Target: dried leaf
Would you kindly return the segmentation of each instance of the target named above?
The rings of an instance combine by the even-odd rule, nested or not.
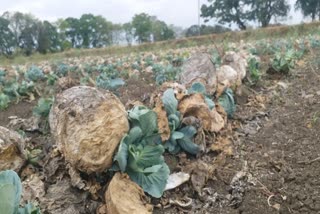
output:
[[[211,178],[213,173],[214,167],[209,165],[206,163],[200,160],[198,160],[198,161],[192,164],[192,169],[191,180],[193,188],[197,191],[199,195],[201,195],[203,187],[205,186],[209,178]]]
[[[159,100],[156,105],[156,106],[153,110],[157,113],[158,127],[160,135],[161,133],[161,138],[163,142],[169,139],[170,137],[170,130],[168,121],[167,114],[163,105],[162,101],[160,100]]]
[[[229,156],[233,155],[233,149],[232,144],[230,140],[226,138],[220,138],[222,137],[218,138],[216,142],[214,142],[211,146],[211,150],[216,152],[226,154],[224,155],[229,155]]]
[[[23,196],[22,200],[25,201],[36,201],[38,198],[38,200],[44,197],[45,193],[45,190],[44,183],[37,174],[32,174],[31,176],[26,179],[22,182],[23,190]]]
[[[107,214],[152,214],[153,206],[147,203],[146,197],[142,189],[137,184],[130,180],[129,176],[125,174],[118,173],[114,175],[111,181],[105,194],[106,208]]]

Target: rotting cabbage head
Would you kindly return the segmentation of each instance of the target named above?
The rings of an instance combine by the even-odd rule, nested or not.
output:
[[[126,111],[124,106],[116,96],[109,92],[86,86],[78,86],[66,90],[57,96],[49,114],[49,119],[51,131],[55,139],[59,149],[65,157],[66,161],[79,170],[88,173],[95,173],[104,171],[112,166],[113,158],[115,152],[122,138],[129,131],[129,125]]]

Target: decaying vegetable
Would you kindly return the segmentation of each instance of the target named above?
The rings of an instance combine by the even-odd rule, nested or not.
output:
[[[238,74],[238,82],[242,82],[241,81],[246,75],[246,69],[248,65],[246,57],[239,53],[237,53],[233,51],[228,51],[223,58],[223,63],[227,65],[230,65]]]
[[[216,69],[214,65],[211,60],[211,56],[207,54],[203,53],[197,53],[184,63],[182,67],[182,71],[180,74],[178,79],[180,83],[186,86],[186,87],[190,87],[194,82],[200,82],[204,84],[209,92],[212,93],[216,90],[217,80]]]
[[[0,126],[0,170],[6,170],[10,169],[16,171],[20,171],[21,167],[24,165],[26,158],[24,150],[24,141],[19,134],[6,128]]]
[[[166,111],[161,100],[160,99],[157,103],[155,109],[154,107],[154,111],[157,113],[157,117],[159,132],[161,136],[161,140],[164,141],[169,140],[170,136],[170,129],[168,120]]]
[[[88,173],[97,172],[101,172],[109,168],[112,164],[113,155],[121,140],[128,131],[129,127],[127,116],[125,108],[118,98],[111,93],[106,91],[101,91],[95,88],[84,86],[78,86],[66,90],[57,96],[50,112],[49,120],[51,131],[56,141],[58,148],[62,153],[67,161],[74,167],[81,171]]]
[[[180,101],[179,106],[179,110],[182,114],[184,117],[193,116],[199,119],[201,122],[204,129],[211,132],[217,132],[221,130],[224,126],[224,121],[222,117],[217,113],[215,109],[210,110],[208,106],[205,101],[205,97],[201,94],[190,94],[192,95],[187,95]]]
[[[129,176],[125,174],[117,173],[112,179],[105,194],[106,206],[106,210],[107,214],[152,214],[153,206],[147,203],[146,197],[143,191],[137,184],[130,180]]]

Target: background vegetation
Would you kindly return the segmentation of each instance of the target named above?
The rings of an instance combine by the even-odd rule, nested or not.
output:
[[[38,53],[43,54],[60,52],[72,49],[109,47],[115,45],[128,45],[164,41],[173,39],[196,36],[200,34],[205,35],[216,33],[222,33],[230,31],[230,26],[235,25],[241,30],[247,30],[251,23],[255,23],[262,27],[266,27],[273,23],[277,23],[278,18],[284,19],[287,17],[290,7],[287,0],[208,0],[207,4],[202,5],[201,10],[201,16],[207,21],[214,19],[218,24],[213,26],[207,25],[193,25],[186,29],[176,26],[168,24],[154,16],[144,13],[136,14],[129,23],[119,24],[113,23],[107,20],[101,15],[84,14],[79,18],[69,17],[65,19],[60,19],[54,22],[42,21],[30,14],[26,14],[19,12],[6,12],[0,16],[0,56],[10,58],[22,55],[30,56],[31,54]],[[295,4],[295,10],[301,10],[305,17],[311,17],[313,20],[320,19],[320,2],[316,0],[297,0]]]

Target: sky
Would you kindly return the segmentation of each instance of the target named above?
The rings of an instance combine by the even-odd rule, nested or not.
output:
[[[136,14],[144,12],[149,14],[157,16],[159,20],[163,20],[168,24],[172,24],[183,27],[185,28],[198,23],[198,0],[76,0],[78,1],[70,0],[0,0],[0,14],[6,11],[18,11],[27,13],[31,13],[42,20],[55,21],[59,18],[75,17],[78,18],[85,13],[91,13],[95,15],[102,15],[109,21],[116,23],[123,23],[131,21],[132,17]],[[288,20],[285,22],[288,24],[294,24],[301,23],[303,17],[300,12],[295,12],[292,7]],[[201,5],[208,2],[206,0],[200,0]],[[292,6],[296,0],[289,0]]]

